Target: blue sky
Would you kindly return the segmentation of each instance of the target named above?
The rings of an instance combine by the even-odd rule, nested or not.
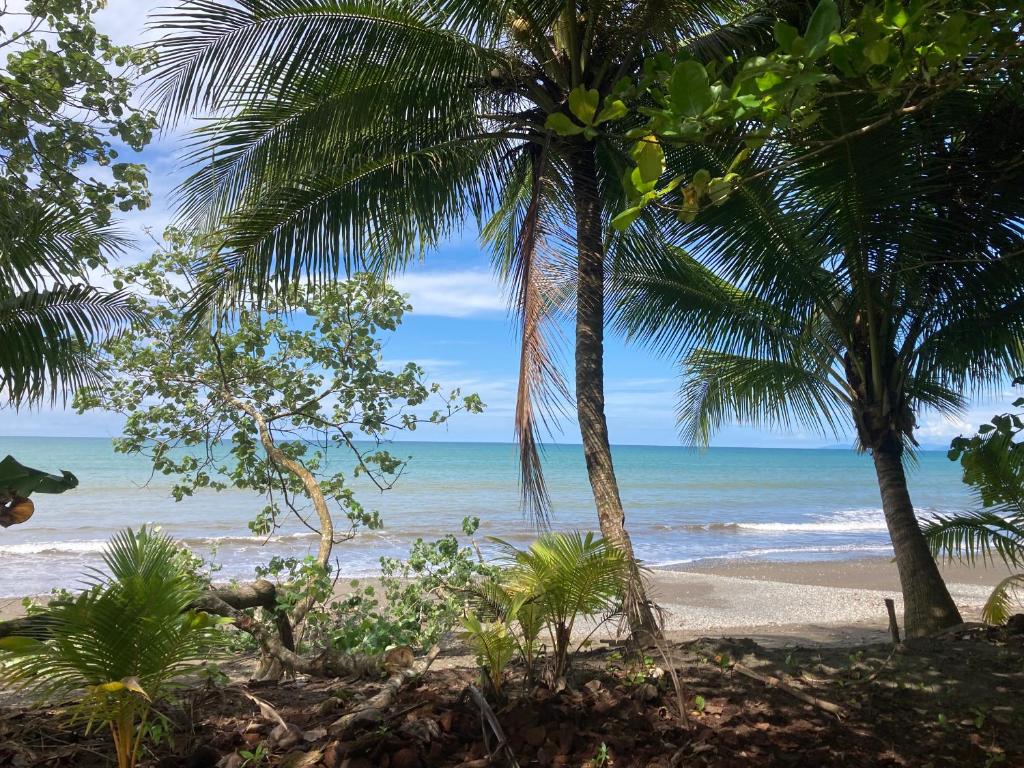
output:
[[[511,440],[517,363],[515,331],[499,286],[490,274],[488,256],[478,245],[472,230],[451,241],[397,280],[400,289],[409,293],[414,309],[399,332],[389,340],[385,355],[389,362],[418,361],[440,384],[479,393],[488,406],[484,415],[456,418],[445,431],[417,432],[418,439],[434,439],[505,442]],[[676,444],[675,399],[678,377],[674,362],[610,336],[606,349],[607,415],[613,444]],[[149,168],[153,202],[151,209],[123,216],[122,226],[139,240],[138,250],[125,255],[124,261],[146,256],[145,229],[158,235],[171,220],[170,194],[183,172],[177,160],[180,135],[161,135],[141,156]],[[9,435],[70,435],[113,436],[119,434],[119,420],[112,415],[95,413],[81,416],[61,409],[45,409],[36,412],[6,413],[0,431]],[[713,444],[784,447],[810,447],[851,443],[849,436],[838,438],[806,432],[769,432],[733,425],[720,431]],[[120,42],[136,42],[153,34],[144,32],[146,11],[170,3],[151,0],[112,0],[97,18],[100,28]],[[994,402],[978,402],[962,420],[950,420],[935,414],[921,414],[919,438],[925,444],[945,444],[954,436],[971,429],[1008,401],[1006,397]],[[579,442],[578,432],[570,419],[553,439],[559,442]],[[563,344],[563,359],[571,363],[571,350]]]

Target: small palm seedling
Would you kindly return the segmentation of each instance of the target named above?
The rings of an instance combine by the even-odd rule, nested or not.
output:
[[[42,699],[75,696],[74,717],[87,720],[87,731],[106,724],[111,730],[119,768],[134,768],[154,703],[171,693],[179,675],[199,661],[207,658],[218,644],[217,619],[188,608],[202,588],[195,576],[181,569],[179,548],[171,538],[145,528],[136,533],[126,529],[112,538],[102,555],[110,576],[98,572],[91,577],[89,589],[73,599],[51,605],[44,628],[34,637],[11,637],[0,639],[0,681],[28,690]]]
[[[629,561],[621,551],[606,539],[577,532],[544,534],[526,549],[521,550],[502,540],[494,540],[505,549],[508,561],[508,590],[536,607],[550,633],[554,658],[553,676],[556,680],[564,676],[570,664],[572,632],[578,617],[591,618],[616,609],[621,603],[628,587],[631,569]]]
[[[461,636],[471,647],[483,672],[485,680],[496,698],[501,698],[504,679],[504,670],[515,654],[518,643],[510,627],[502,620],[482,621],[474,614],[470,613],[462,622],[463,630]]]

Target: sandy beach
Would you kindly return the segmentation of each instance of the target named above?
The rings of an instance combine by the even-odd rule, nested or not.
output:
[[[809,642],[861,642],[885,639],[888,635],[884,598],[895,598],[898,612],[902,610],[897,569],[889,558],[864,558],[844,561],[782,562],[759,560],[711,560],[692,564],[681,570],[659,570],[652,572],[652,596],[662,609],[666,629],[672,636],[727,635]],[[1002,566],[972,567],[957,564],[942,566],[950,591],[967,619],[975,619],[992,586],[1008,573]],[[25,613],[20,599],[0,599],[0,619],[14,618]]]

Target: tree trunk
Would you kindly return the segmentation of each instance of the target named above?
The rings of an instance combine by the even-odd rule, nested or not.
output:
[[[603,340],[604,336],[604,252],[600,194],[593,144],[580,143],[573,161],[573,189],[576,218],[577,248],[577,301],[575,355],[577,411],[586,463],[602,534],[625,553],[631,565],[634,577],[627,608],[633,633],[657,633],[657,626],[635,558],[631,542],[625,527],[625,517],[613,465],[604,406]]]
[[[910,497],[902,460],[902,447],[891,438],[872,449],[872,454],[881,493],[883,509],[895,554],[904,601],[904,623],[907,637],[920,637],[963,622],[960,614],[948,591],[919,526]]]

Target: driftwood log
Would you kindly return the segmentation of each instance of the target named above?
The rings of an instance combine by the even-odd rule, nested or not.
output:
[[[768,687],[782,691],[806,703],[816,707],[838,718],[845,718],[847,714],[845,709],[839,705],[816,697],[787,683],[776,677],[758,672],[739,663],[734,663],[731,668],[735,672],[754,680],[758,681]]]
[[[386,711],[391,707],[403,686],[408,682],[424,674],[436,658],[440,650],[439,646],[434,645],[426,656],[408,666],[393,671],[381,690],[352,712],[347,713],[332,723],[328,730],[333,736],[342,736],[357,724],[374,723],[383,719]]]

